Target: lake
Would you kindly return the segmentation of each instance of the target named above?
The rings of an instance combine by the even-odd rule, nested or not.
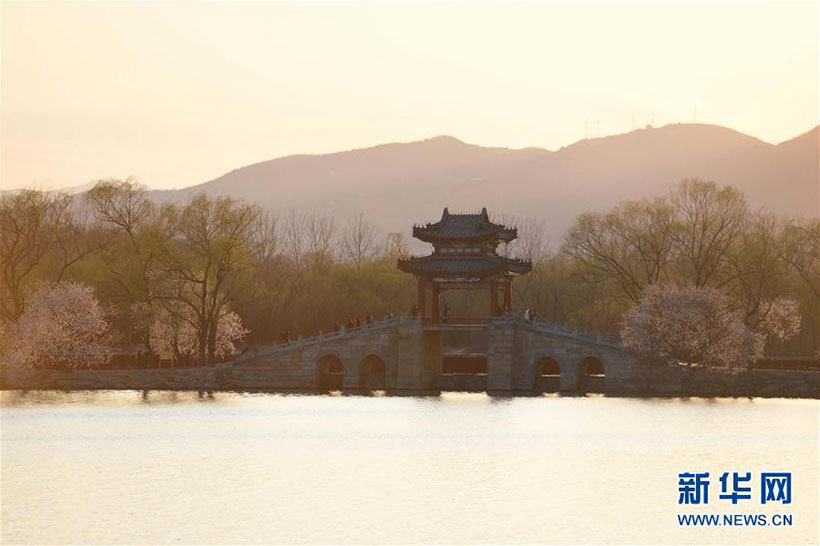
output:
[[[481,394],[446,393],[439,396],[411,397],[109,391],[64,393],[7,391],[0,393],[2,543],[534,543],[816,543],[818,539],[818,439],[820,404],[817,400],[757,399],[652,399],[549,396],[501,399]],[[757,498],[734,505],[718,498],[720,472],[792,471],[793,504],[761,506]],[[676,513],[792,513],[792,527],[680,527]],[[678,473],[709,470],[713,480],[709,507],[681,507],[678,503]]]

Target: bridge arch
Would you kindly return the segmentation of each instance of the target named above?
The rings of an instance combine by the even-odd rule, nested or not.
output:
[[[320,390],[324,391],[341,390],[343,386],[344,374],[344,366],[341,357],[336,353],[324,353],[318,360],[316,364],[316,387]]]
[[[533,360],[532,366],[533,382],[533,386],[536,391],[542,391],[551,392],[560,390],[561,365],[557,357],[547,354],[539,354]]]
[[[577,377],[578,381],[577,388],[578,392],[604,392],[605,388],[606,368],[604,362],[599,356],[593,355],[588,355],[579,361],[577,367]]]
[[[375,353],[370,353],[359,361],[358,370],[358,387],[363,390],[384,390],[386,387],[387,367],[386,362],[382,355]]]

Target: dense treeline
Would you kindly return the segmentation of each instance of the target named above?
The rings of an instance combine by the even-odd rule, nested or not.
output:
[[[310,335],[350,316],[378,315],[410,307],[414,291],[413,279],[395,269],[397,259],[408,252],[404,240],[394,233],[383,239],[361,214],[339,227],[333,218],[298,214],[272,215],[255,206],[226,198],[209,198],[200,194],[184,204],[154,205],[134,180],[100,182],[80,200],[58,193],[29,190],[3,193],[0,209],[3,273],[0,311],[4,324],[18,322],[35,290],[70,279],[92,286],[113,325],[118,346],[132,348],[137,344],[151,352],[172,351],[178,359],[196,358],[200,363],[212,362],[221,349],[244,337],[248,343],[266,343],[287,336]]]
[[[329,217],[292,212],[276,215],[233,199],[196,196],[185,203],[156,206],[134,180],[102,182],[81,198],[32,190],[4,192],[0,198],[0,260],[2,264],[0,315],[6,332],[24,313],[38,288],[73,280],[92,287],[113,329],[116,344],[131,351],[137,345],[155,353],[163,349],[206,364],[244,337],[246,343],[264,343],[330,329],[350,317],[408,310],[417,297],[414,278],[396,269],[396,260],[409,252],[402,234],[383,235],[360,213],[342,224]],[[800,335],[785,345],[769,347],[778,353],[807,354],[816,352],[820,343],[820,222],[777,218],[767,213],[750,211],[739,191],[689,179],[661,198],[620,204],[607,212],[581,215],[556,249],[548,245],[538,219],[501,219],[519,226],[519,239],[502,252],[534,261],[532,273],[516,281],[514,308],[535,307],[543,319],[595,331],[617,333],[624,313],[638,302],[647,286],[664,283],[717,289],[728,296],[749,324],[764,320],[775,298],[796,300],[804,324]]]
[[[530,275],[518,282],[519,290],[548,320],[611,333],[618,332],[624,313],[640,301],[646,288],[658,284],[713,288],[725,294],[751,329],[763,323],[784,299],[795,300],[802,319],[801,333],[786,344],[769,344],[769,352],[807,355],[816,353],[820,343],[820,221],[777,217],[764,211],[751,211],[741,193],[732,188],[698,180],[684,180],[667,195],[653,199],[625,202],[606,212],[581,214],[566,235],[559,250],[538,261]]]

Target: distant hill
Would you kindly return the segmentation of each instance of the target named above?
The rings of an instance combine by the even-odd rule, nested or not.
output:
[[[56,191],[73,196],[80,196],[91,189],[104,179],[98,179],[78,185],[66,187],[55,187],[54,185],[47,183],[34,184],[26,187],[26,189],[31,189],[43,191]],[[0,193],[5,192],[16,192],[20,188],[15,188],[17,189],[5,190],[0,189]],[[153,189],[144,184],[139,184],[145,189],[150,191]]]
[[[763,207],[778,213],[817,217],[820,204],[818,173],[818,128],[776,146],[726,128],[700,124],[678,124],[657,128],[648,128],[608,137],[583,140],[558,150],[490,148],[468,144],[447,135],[416,142],[386,144],[364,149],[320,155],[298,155],[279,158],[236,169],[209,182],[180,190],[151,192],[153,198],[160,201],[184,199],[197,192],[242,198],[279,212],[290,209],[331,214],[343,221],[354,213],[362,212],[384,232],[395,231],[407,232],[414,222],[437,220],[444,205],[455,211],[479,210],[484,205],[493,213],[542,218],[555,242],[580,212],[603,210],[623,200],[659,195],[684,177],[698,177],[742,189],[753,207]]]
[[[61,191],[70,195],[77,195],[82,194],[93,188],[93,187],[104,179],[98,179],[81,185],[73,186],[65,188],[60,188],[60,192]],[[145,190],[152,191],[151,187],[141,183],[139,185],[145,189]]]

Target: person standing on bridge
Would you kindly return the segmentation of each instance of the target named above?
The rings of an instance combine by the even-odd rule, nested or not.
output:
[[[528,307],[527,307],[524,312],[523,318],[525,322],[530,322],[531,318],[531,309]]]

